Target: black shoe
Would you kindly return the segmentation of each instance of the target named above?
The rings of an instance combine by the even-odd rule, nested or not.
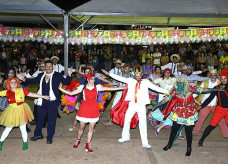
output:
[[[62,117],[58,114],[57,117],[60,118]]]
[[[186,156],[190,156],[191,154],[191,147],[187,147],[187,151],[185,155]]]
[[[26,129],[27,133],[31,132],[31,129],[26,126]]]
[[[163,148],[163,151],[166,151],[172,147],[173,146],[169,144]]]
[[[198,143],[198,147],[203,147],[203,142],[200,140]]]
[[[52,139],[47,139],[47,144],[52,144],[53,143]]]
[[[30,140],[31,141],[35,141],[41,139],[43,139],[43,136],[33,136],[35,137],[31,137]]]

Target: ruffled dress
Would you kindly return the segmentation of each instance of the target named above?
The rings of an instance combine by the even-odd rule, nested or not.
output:
[[[0,92],[0,96],[6,96],[9,103],[9,104],[5,109],[1,115],[0,118],[0,125],[2,125],[8,127],[17,127],[27,123],[28,122],[32,121],[34,118],[33,111],[32,113],[31,109],[28,104],[24,102],[24,97],[30,93],[29,91],[23,88],[19,88],[14,92],[10,90],[5,90]]]
[[[83,92],[84,98],[80,106],[77,114],[76,119],[83,122],[87,122],[91,123],[96,122],[99,120],[99,112],[100,108],[98,103],[97,101],[97,97],[98,93],[96,93],[100,90],[101,86],[102,85],[95,85],[92,87],[85,87]],[[78,89],[81,90],[83,89],[83,85],[81,86],[79,86]]]

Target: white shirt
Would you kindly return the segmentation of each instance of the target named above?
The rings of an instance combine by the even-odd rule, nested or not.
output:
[[[64,67],[60,64],[54,64],[53,67],[54,67],[54,71],[57,72],[62,73],[60,72],[64,71]]]
[[[209,88],[213,88],[217,85],[219,84],[218,81],[218,79],[216,79],[216,82],[212,83],[211,79],[209,79],[208,89]],[[211,102],[211,103],[207,105],[209,106],[215,106],[217,101],[217,100],[216,96]],[[210,95],[210,93],[206,94],[204,94],[204,95],[201,102],[202,104]],[[200,87],[205,88],[207,87],[205,85],[204,87],[204,82],[203,81],[201,85],[200,86]]]
[[[20,72],[20,74],[27,78],[31,78],[32,77],[29,73],[23,72],[25,73]]]
[[[150,89],[157,92],[164,93],[168,92],[168,90],[163,89],[153,84],[148,80],[147,79],[143,79],[141,82],[140,87],[137,92],[137,103],[140,104],[145,105],[150,103],[149,94],[148,88],[149,89]],[[135,101],[135,89],[137,81],[135,79],[131,78],[126,78],[110,73],[110,77],[114,78],[114,79],[128,84],[128,91],[126,96],[125,101]]]
[[[121,73],[121,69],[118,69],[115,67],[108,72],[116,75],[120,73]],[[116,80],[112,80],[112,82],[118,82]]]
[[[102,86],[99,84],[95,86],[97,87],[96,88],[97,92],[99,92],[100,91]],[[84,86],[85,85],[80,85],[77,89],[81,92]],[[90,90],[94,89],[94,86],[91,87],[87,86],[85,87]],[[85,94],[83,90],[83,98],[85,101]]]
[[[118,75],[116,74],[121,73],[121,69],[117,69],[116,67],[112,69],[108,72],[110,73]]]
[[[208,77],[203,77],[193,74],[189,76],[185,75],[181,75],[185,78],[187,79],[185,80],[191,81],[195,81],[193,82],[189,82],[189,85],[193,87],[197,85],[197,81],[203,81],[209,79]]]
[[[34,75],[33,73],[32,77],[37,77],[39,73],[41,73],[43,72],[39,70],[39,67],[35,73],[34,71]]]
[[[179,75],[180,72],[178,72],[178,67],[179,63],[174,64],[173,62],[171,63],[169,63],[161,67],[162,70],[165,70],[163,69],[169,68],[174,76]]]
[[[160,59],[154,59],[153,64],[160,65],[161,57],[161,53],[157,52],[159,53],[153,53],[153,57],[160,57]]]
[[[65,70],[64,66],[63,66],[60,64],[53,64],[53,68],[55,72],[59,72],[60,73]],[[75,72],[75,69],[72,69],[72,72]]]

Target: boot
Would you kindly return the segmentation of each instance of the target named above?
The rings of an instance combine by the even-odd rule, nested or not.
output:
[[[0,151],[2,151],[2,144],[3,146],[4,141],[0,141]]]
[[[191,154],[191,147],[187,147],[187,151],[185,155],[186,156],[190,156]]]
[[[28,142],[23,142],[23,146],[22,150],[27,150],[28,148]]]
[[[198,147],[203,147],[203,141],[201,140],[199,140],[198,145]]]
[[[93,152],[93,150],[91,148],[91,144],[87,142],[86,141],[86,146],[85,147],[87,152]]]
[[[80,143],[80,139],[76,139],[76,141],[74,145],[73,144],[73,148],[78,148],[78,146]]]
[[[173,145],[169,144],[163,148],[163,151],[166,151],[172,147],[172,146]]]

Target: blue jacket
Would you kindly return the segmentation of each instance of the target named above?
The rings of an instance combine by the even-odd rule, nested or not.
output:
[[[68,75],[65,79],[62,74],[57,72],[54,72],[52,79],[52,89],[56,97],[57,101],[59,101],[61,96],[61,93],[58,88],[59,88],[59,84],[62,83],[64,85],[69,85],[71,81],[71,77],[69,76]],[[42,95],[49,95],[50,85],[49,86],[50,81],[50,79],[48,83],[47,84],[44,77],[42,85]],[[43,73],[41,73],[36,77],[31,79],[27,79],[26,78],[25,83],[30,84],[35,84],[40,83],[41,78],[43,75]]]

